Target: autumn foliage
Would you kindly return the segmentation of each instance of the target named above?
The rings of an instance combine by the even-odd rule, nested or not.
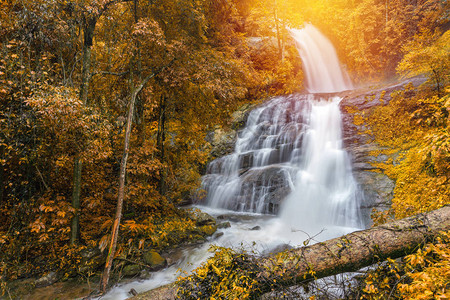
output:
[[[404,74],[429,74],[429,79],[420,87],[408,85],[401,91],[395,92],[387,105],[380,105],[365,118],[371,129],[369,133],[374,135],[374,141],[384,148],[373,155],[385,154],[389,157],[388,161],[375,164],[396,182],[391,210],[374,212],[374,221],[378,224],[383,223],[392,218],[402,218],[416,214],[433,210],[450,204],[450,137],[449,133],[450,117],[450,100],[448,71],[449,73],[448,30],[444,35],[437,37],[431,34],[419,36],[420,43],[426,43],[425,47],[417,47],[417,40],[405,47],[406,54],[398,68]],[[413,254],[406,257],[401,261],[390,260],[375,270],[371,271],[365,281],[366,285],[361,296],[364,299],[383,299],[387,297],[414,299],[447,299],[450,272],[449,257],[450,246],[447,232],[443,232],[441,236]]]
[[[84,251],[95,248],[104,253],[109,238],[118,191],[118,176],[124,141],[127,110],[133,90],[154,74],[136,96],[126,181],[126,190],[117,256],[140,257],[142,249],[171,247],[189,238],[194,224],[177,206],[190,200],[208,159],[209,147],[203,138],[215,125],[228,126],[227,118],[241,104],[269,96],[301,91],[303,74],[297,52],[289,38],[286,28],[299,26],[307,21],[317,24],[337,46],[340,56],[353,78],[378,78],[391,75],[406,50],[411,53],[398,67],[403,70],[439,72],[437,85],[443,89],[448,81],[448,59],[445,69],[410,68],[422,54],[413,51],[421,47],[417,34],[431,34],[438,39],[445,20],[441,16],[449,4],[438,0],[418,1],[340,0],[312,3],[308,1],[226,0],[212,1],[157,0],[153,1],[109,0],[69,1],[0,1],[0,282],[58,271],[67,277],[97,273],[100,266],[80,269]],[[411,101],[399,94],[385,112],[374,113],[379,119],[399,115],[402,121],[394,125],[415,137],[406,139],[399,168],[389,171],[399,178],[396,194],[402,197],[404,204],[395,201],[393,209],[398,217],[448,204],[448,140],[448,96],[417,93]],[[448,32],[443,42],[427,45],[433,64],[437,55],[446,55]],[[74,243],[70,243],[71,223],[79,215],[79,232]],[[416,185],[408,185],[408,174],[418,174]],[[72,206],[78,196],[81,208]],[[379,128],[388,135],[390,128]],[[412,191],[417,185],[426,188]]]
[[[189,201],[192,191],[198,187],[200,174],[208,159],[209,149],[204,140],[207,130],[218,124],[226,125],[225,120],[245,98],[252,100],[261,96],[300,90],[300,81],[291,79],[302,73],[294,47],[289,49],[291,55],[282,61],[274,58],[275,48],[269,44],[263,55],[250,51],[246,39],[247,31],[238,24],[248,8],[235,1],[230,7],[226,1],[155,1],[151,2],[125,1],[42,1],[1,1],[0,125],[0,279],[7,280],[59,271],[67,277],[87,272],[79,269],[83,251],[92,248],[104,251],[108,242],[117,196],[119,167],[124,140],[127,110],[132,92],[148,75],[155,74],[137,95],[133,119],[122,224],[117,255],[140,256],[142,249],[171,247],[189,238],[194,224],[176,205]],[[71,224],[75,216],[79,216],[76,244],[71,245]],[[74,198],[79,198],[79,209],[73,206]],[[96,266],[88,270],[92,274],[99,270]],[[266,83],[260,84],[262,78],[269,78]],[[77,191],[75,181],[80,183]]]

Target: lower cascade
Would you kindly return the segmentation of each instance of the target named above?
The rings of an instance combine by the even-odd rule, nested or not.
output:
[[[277,97],[250,112],[246,126],[239,134],[234,153],[215,160],[208,165],[207,173],[203,178],[203,187],[209,192],[205,205],[199,208],[209,214],[230,223],[231,227],[218,229],[219,234],[200,246],[182,250],[182,259],[175,264],[154,274],[149,279],[142,281],[135,281],[115,287],[101,299],[108,300],[127,299],[131,289],[142,292],[173,282],[180,274],[179,269],[189,273],[213,254],[207,250],[212,245],[250,250],[254,253],[265,254],[313,242],[326,240],[363,228],[359,215],[359,206],[360,194],[352,175],[349,157],[342,147],[341,129],[340,98],[322,99],[313,95],[291,95],[284,97]],[[333,284],[333,280],[324,279],[323,286]],[[339,299],[341,291],[337,287],[333,292]]]
[[[360,194],[352,175],[349,157],[342,146],[341,117],[339,106],[340,98],[334,97],[327,100],[311,95],[293,95],[275,98],[250,113],[246,126],[239,134],[234,153],[211,162],[203,179],[203,186],[208,195],[207,206],[238,211],[271,214],[278,214],[281,220],[300,230],[315,231],[331,227],[361,228],[362,224],[359,215]]]

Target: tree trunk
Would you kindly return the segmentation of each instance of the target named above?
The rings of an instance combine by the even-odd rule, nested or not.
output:
[[[4,167],[3,163],[0,163],[0,203],[3,203],[3,198],[4,198],[3,194],[4,192],[4,184],[5,186],[4,177]],[[2,144],[0,147],[0,159],[4,160],[4,147]]]
[[[166,110],[166,97],[165,95],[161,95],[159,110],[158,132],[157,133],[157,147],[159,151],[159,156],[161,164],[162,163],[164,163],[165,157],[164,147],[165,135]],[[158,187],[159,192],[162,196],[165,192],[165,182],[166,172],[164,167],[160,175],[160,179]]]
[[[116,212],[113,225],[111,239],[106,263],[104,272],[102,277],[101,284],[101,292],[104,293],[106,292],[106,288],[109,280],[109,276],[116,248],[122,211],[124,195],[125,183],[126,167],[129,151],[129,144],[131,132],[133,115],[137,92],[133,91],[129,107],[126,128],[123,154],[120,167],[119,182],[118,199],[116,208]]]
[[[79,214],[80,204],[81,184],[81,180],[82,162],[79,156],[76,156],[74,160],[74,168],[73,185],[72,202],[72,206],[75,210],[74,215],[71,221],[71,233],[70,242],[72,246],[78,241],[79,237]]]
[[[82,71],[82,74],[80,90],[80,98],[84,104],[87,104],[88,98],[88,94],[89,84],[91,73],[90,71],[91,67],[91,49],[93,44],[93,40],[96,23],[97,21],[97,17],[92,17],[84,20],[83,29],[83,33],[84,37],[83,46]]]
[[[116,212],[112,229],[112,232],[108,254],[102,278],[100,284],[100,291],[105,294],[107,286],[109,280],[110,272],[116,249],[120,222],[122,214],[123,201],[124,197],[125,182],[126,168],[129,150],[129,144],[131,133],[135,102],[138,94],[151,78],[164,69],[166,67],[162,67],[159,71],[148,76],[142,81],[140,85],[133,89],[129,106],[128,111],[127,121],[125,134],[124,149],[120,167],[119,182],[118,199],[116,208]]]
[[[415,252],[418,247],[431,240],[440,232],[450,230],[450,206],[445,206],[440,209],[389,223],[369,229],[351,233],[344,236],[309,246],[294,249],[259,259],[258,264],[261,272],[254,277],[260,284],[259,288],[262,293],[271,291],[273,287],[271,283],[276,279],[276,286],[294,286],[303,282],[346,272],[356,271],[364,267],[369,266],[389,258],[395,259]],[[137,296],[131,299],[174,299],[178,287],[170,284]]]
[[[79,96],[80,100],[86,105],[88,100],[88,91],[90,76],[91,54],[91,49],[93,41],[93,37],[96,23],[96,18],[86,20],[83,28],[84,40],[83,44],[82,75]],[[72,246],[79,240],[79,218],[80,200],[81,178],[82,163],[78,154],[74,160],[74,176],[73,181],[72,206],[75,211],[74,216],[71,221],[71,231],[70,242]]]
[[[277,9],[277,1],[275,0],[274,5],[274,17],[276,28],[277,39],[278,45],[279,55],[279,59],[282,59],[282,51],[281,36],[279,26],[278,14]]]
[[[82,69],[82,74],[80,90],[80,98],[84,104],[87,104],[88,93],[89,83],[90,74],[91,52],[91,47],[89,46],[85,46],[84,44],[83,48]]]

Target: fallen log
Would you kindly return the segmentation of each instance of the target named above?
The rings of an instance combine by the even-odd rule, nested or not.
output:
[[[271,282],[276,278],[277,286],[293,286],[309,280],[321,278],[346,272],[356,271],[364,267],[369,266],[389,258],[395,259],[413,253],[421,246],[430,241],[441,232],[450,230],[450,206],[445,206],[440,209],[399,220],[365,230],[357,231],[334,239],[308,246],[289,250],[270,256],[257,259],[257,263],[260,267],[261,272],[257,276],[261,284],[258,291],[262,293],[272,290]],[[154,299],[175,299],[177,287],[174,283],[144,293],[132,298],[133,300]]]

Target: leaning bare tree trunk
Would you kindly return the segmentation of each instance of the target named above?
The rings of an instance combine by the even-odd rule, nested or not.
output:
[[[413,253],[418,247],[429,241],[441,232],[450,230],[450,206],[446,206],[440,209],[393,222],[365,230],[354,232],[344,236],[306,247],[289,250],[273,256],[262,258],[258,261],[261,271],[256,277],[260,283],[260,292],[264,293],[272,290],[272,284],[275,278],[277,286],[294,286],[308,280],[321,278],[345,272],[356,271],[364,267],[369,266],[389,258],[395,259]],[[148,292],[132,299],[174,299],[177,288],[173,283]]]
[[[81,159],[78,154],[74,160],[74,168],[73,185],[72,202],[72,206],[74,209],[74,215],[71,221],[71,231],[70,242],[73,246],[79,239],[79,217],[80,201],[81,185],[81,181],[82,163]]]
[[[378,226],[365,230],[353,232],[344,236],[310,246],[287,251],[278,256],[281,260],[270,258],[263,259],[260,263],[266,270],[260,275],[265,278],[276,278],[278,284],[289,286],[295,285],[305,280],[319,278],[342,273],[354,271],[389,258],[395,259],[413,253],[420,246],[429,241],[440,232],[450,230],[450,205],[437,210]],[[284,269],[287,273],[281,274]]]
[[[163,70],[166,67],[162,67],[159,71],[148,76],[142,81],[140,85],[133,90],[132,93],[128,112],[126,129],[125,133],[124,150],[120,168],[119,183],[118,198],[115,217],[113,225],[109,249],[105,267],[100,285],[100,291],[104,294],[106,291],[107,285],[109,280],[110,272],[115,253],[119,231],[119,227],[122,213],[124,194],[125,182],[126,168],[129,150],[129,143],[131,134],[132,122],[134,112],[134,108],[137,96],[150,79]]]
[[[122,211],[124,195],[125,182],[126,168],[129,150],[129,142],[131,134],[132,120],[137,92],[133,91],[129,107],[125,136],[123,156],[121,162],[120,168],[119,183],[118,198],[115,217],[112,230],[112,234],[105,268],[102,278],[101,283],[101,292],[104,293],[106,292],[106,288],[109,280],[109,276],[116,248]]]

